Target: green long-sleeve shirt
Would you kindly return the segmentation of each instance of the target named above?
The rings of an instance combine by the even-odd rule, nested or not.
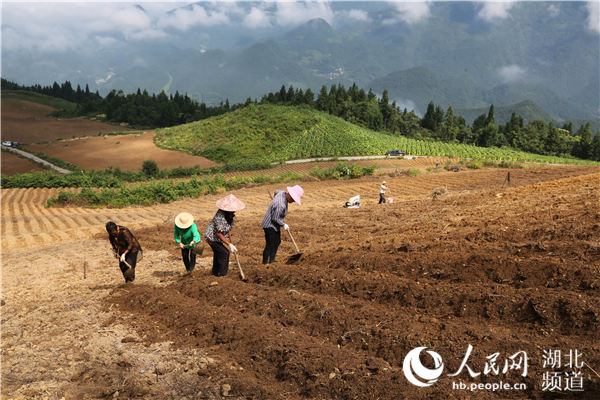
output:
[[[193,223],[189,228],[185,229],[180,229],[175,224],[174,229],[174,237],[177,243],[181,242],[185,245],[189,245],[192,240],[198,243],[201,241],[201,238],[195,223]]]

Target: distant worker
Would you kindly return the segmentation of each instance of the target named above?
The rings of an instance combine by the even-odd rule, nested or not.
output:
[[[216,204],[218,210],[204,233],[205,238],[207,242],[213,250],[213,261],[212,274],[216,276],[223,276],[227,275],[229,264],[230,253],[236,253],[237,249],[229,238],[229,234],[234,225],[235,212],[240,211],[245,208],[245,204],[231,193],[229,195],[217,201]]]
[[[287,192],[276,190],[273,198],[270,203],[261,225],[265,233],[266,244],[263,253],[263,264],[267,264],[275,262],[276,254],[281,241],[281,235],[280,228],[289,229],[288,225],[284,221],[288,211],[288,203],[296,202],[300,205],[304,190],[298,185],[291,187],[287,187]]]
[[[386,182],[387,181],[383,181],[379,189],[379,195],[380,195],[378,204],[386,203],[387,201],[385,197],[385,194],[388,189],[389,191],[389,188]]]
[[[137,263],[138,257],[142,253],[142,249],[138,241],[128,228],[118,225],[111,221],[106,224],[106,229],[109,235],[109,240],[112,246],[115,256],[119,258],[119,266],[126,282],[133,282],[135,278],[135,268]]]
[[[177,215],[175,219],[174,236],[176,243],[178,243],[181,249],[182,258],[187,272],[190,272],[194,270],[196,263],[196,254],[194,250],[195,246],[201,241],[201,238],[191,213],[183,212]]]

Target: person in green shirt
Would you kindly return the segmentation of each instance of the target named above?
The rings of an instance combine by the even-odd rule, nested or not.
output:
[[[196,260],[196,253],[193,251],[195,247],[201,240],[201,238],[193,217],[190,213],[182,212],[175,217],[174,236],[176,243],[178,243],[181,249],[182,258],[187,272],[191,272],[195,268]]]

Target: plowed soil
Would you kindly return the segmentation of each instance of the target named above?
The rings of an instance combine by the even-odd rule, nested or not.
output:
[[[142,134],[133,134],[82,138],[28,146],[27,148],[33,151],[42,152],[56,158],[70,162],[85,169],[100,170],[111,167],[135,171],[140,170],[144,160],[154,160],[161,169],[180,167],[192,167],[198,165],[203,168],[220,165],[203,157],[189,155],[181,152],[161,149],[154,144],[154,132],[147,132]]]
[[[49,190],[3,190],[2,347],[2,394],[8,398],[51,398],[294,399],[599,398],[600,380],[590,369],[600,370],[600,172],[592,167],[547,167],[511,171],[511,183],[505,182],[507,170],[445,172],[414,177],[387,177],[395,203],[377,206],[379,178],[365,178],[354,181],[306,182],[302,206],[293,204],[286,219],[303,254],[297,264],[284,263],[295,251],[284,234],[277,263],[266,266],[260,263],[265,236],[259,226],[269,201],[268,193],[281,186],[252,187],[233,192],[248,205],[238,216],[232,233],[248,283],[239,280],[233,258],[226,278],[210,276],[211,252],[208,247],[193,274],[186,274],[172,237],[173,215],[184,210],[193,212],[201,233],[216,210],[214,203],[222,194],[155,207],[118,210],[44,209],[41,205]],[[131,228],[145,249],[135,283],[125,285],[115,260],[111,258],[102,225],[110,218]],[[583,392],[543,391],[543,350],[580,351]],[[445,373],[426,389],[409,384],[402,369],[406,353],[422,345],[442,356]],[[528,373],[524,378],[520,370],[483,374],[486,357],[499,353],[497,365],[518,352],[528,353]],[[452,383],[490,383],[499,381],[526,384],[524,390],[456,390]],[[467,365],[482,376],[471,378],[465,369],[456,377],[446,376],[458,371],[469,345],[474,346]],[[361,193],[361,209],[343,209],[345,200]],[[432,361],[422,354],[422,363],[433,369]]]
[[[24,100],[8,98],[3,98],[1,107],[2,139],[20,142],[24,144],[29,144],[67,138],[98,135],[103,133],[127,131],[125,127],[94,121],[84,117],[65,119],[59,119],[47,116],[55,109],[52,107]]]
[[[1,173],[9,176],[17,174],[22,173],[33,171],[42,171],[47,170],[24,157],[21,157],[13,153],[2,152],[0,156],[1,160]]]

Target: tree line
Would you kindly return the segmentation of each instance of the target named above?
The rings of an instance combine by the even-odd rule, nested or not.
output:
[[[112,90],[104,98],[97,92],[90,92],[88,85],[83,90],[78,84],[75,90],[70,82],[66,80],[62,85],[55,82],[50,86],[42,86],[38,84],[30,86],[20,85],[2,78],[0,88],[10,90],[25,90],[63,99],[76,104],[75,115],[95,115],[102,114],[107,121],[119,123],[124,122],[137,127],[167,127],[191,122],[222,114],[232,110],[242,105],[230,107],[228,100],[216,106],[208,106],[191,98],[186,94],[182,95],[178,93],[168,95],[163,92],[151,95],[145,90],[138,89],[136,93],[125,94],[122,90]]]
[[[282,85],[279,91],[269,93],[261,97],[260,101],[249,98],[242,104],[230,105],[228,99],[217,106],[208,106],[178,92],[168,95],[163,92],[149,95],[147,91],[138,89],[136,93],[126,94],[122,91],[111,90],[103,99],[97,91],[91,93],[87,84],[83,90],[78,84],[75,90],[68,80],[62,84],[24,86],[2,79],[1,84],[2,89],[27,90],[71,101],[77,105],[76,114],[81,115],[104,114],[106,120],[141,127],[167,127],[191,122],[222,114],[253,103],[263,103],[310,107],[342,118],[350,122],[370,129],[413,138],[458,143],[472,144],[483,147],[504,146],[538,154],[575,157],[600,161],[600,134],[592,135],[590,123],[580,126],[576,131],[570,122],[559,128],[551,122],[536,120],[525,125],[522,117],[513,113],[510,120],[504,125],[495,124],[494,105],[490,106],[488,113],[481,115],[470,125],[449,106],[445,111],[431,101],[422,119],[412,111],[397,106],[395,101],[390,102],[388,90],[384,90],[380,98],[370,88],[368,92],[354,84],[348,88],[334,84],[327,88],[324,84],[317,95],[310,89],[303,90]]]
[[[573,156],[579,158],[600,161],[600,132],[592,137],[591,124],[588,122],[575,130],[571,122],[564,124],[560,127],[554,126],[553,122],[547,122],[540,120],[534,120],[525,125],[522,117],[513,112],[509,121],[502,125],[495,124],[494,105],[490,106],[487,114],[482,114],[475,119],[472,125],[467,125],[462,117],[455,115],[451,106],[445,112],[439,107],[430,102],[421,124],[434,139],[446,142],[453,142],[471,144],[483,147],[509,147],[537,154],[561,156]]]
[[[412,111],[398,107],[395,102],[390,103],[388,91],[384,90],[380,99],[370,89],[367,93],[354,84],[347,89],[343,86],[334,84],[328,89],[324,84],[315,100],[311,89],[306,90],[282,87],[278,92],[269,93],[261,98],[261,103],[303,105],[340,117],[350,122],[375,130],[417,139],[469,144],[485,147],[509,147],[542,155],[569,156],[600,161],[600,133],[592,137],[591,126],[589,122],[575,130],[571,122],[560,127],[554,126],[553,122],[538,120],[532,121],[525,125],[522,117],[513,112],[510,120],[504,125],[495,124],[494,105],[490,106],[488,113],[478,116],[472,124],[468,125],[463,117],[454,113],[451,105],[445,111],[431,101],[422,119]]]

